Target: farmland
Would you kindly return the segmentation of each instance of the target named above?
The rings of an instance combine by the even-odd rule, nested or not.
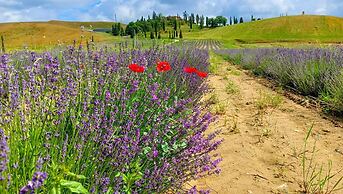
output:
[[[118,25],[129,30],[115,32],[113,22],[69,22],[63,21],[4,23],[0,24],[0,34],[5,37],[6,52],[0,52],[0,194],[61,193],[185,193],[189,194],[204,193],[339,193],[343,184],[342,163],[343,111],[343,19],[338,17],[309,15],[285,16],[223,26],[218,24],[211,26],[187,21],[178,16],[166,17],[154,14],[153,19],[142,18],[127,24]],[[95,28],[112,29],[111,33],[93,32]]]
[[[212,156],[210,152],[218,147],[221,141],[215,139],[217,132],[207,136],[203,134],[214,118],[211,114],[201,111],[203,109],[197,101],[206,90],[204,79],[207,75],[208,63],[208,52],[192,48],[182,49],[167,46],[163,51],[157,49],[125,51],[118,53],[107,53],[103,51],[89,53],[70,46],[66,50],[61,50],[62,54],[20,52],[1,56],[1,132],[2,163],[1,174],[1,191],[7,193],[36,191],[46,193],[52,191],[63,192],[73,191],[73,185],[77,185],[79,192],[92,191],[96,193],[120,191],[131,192],[153,192],[180,191],[184,182],[202,174],[217,173],[217,165],[221,159]],[[196,71],[187,71],[183,68],[196,68]]]
[[[33,22],[11,23],[6,23],[0,24],[0,34],[4,36],[6,46],[8,50],[22,49],[26,47],[30,49],[40,50],[44,50],[49,49],[57,45],[64,45],[64,46],[72,44],[75,39],[78,43],[83,42],[81,43],[85,44],[86,40],[90,41],[92,36],[94,37],[95,41],[100,42],[106,42],[115,40],[114,37],[104,33],[100,34],[97,34],[86,31],[82,31],[79,26],[84,26],[88,29],[90,24],[95,28],[99,27],[100,28],[104,27],[105,28],[111,27],[112,23],[108,22],[71,22],[51,21],[49,22]],[[81,38],[82,35],[83,41]]]
[[[343,20],[342,18],[327,16],[316,16],[307,15],[303,16],[287,16],[276,18],[265,19],[260,21],[252,22],[206,30],[187,34],[186,32],[184,36],[193,39],[214,39],[221,40],[226,47],[238,47],[241,45],[246,47],[253,46],[257,43],[294,43],[298,44],[305,43],[332,43],[343,42],[342,36],[343,30]]]

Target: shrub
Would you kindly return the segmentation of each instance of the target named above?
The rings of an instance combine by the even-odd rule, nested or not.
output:
[[[9,149],[1,149],[2,163],[0,185],[0,193],[29,193],[33,190],[38,193],[58,192],[99,193],[125,192],[130,193],[158,193],[170,191],[179,192],[185,182],[212,173],[219,173],[218,164],[221,159],[211,155],[211,151],[215,150],[221,141],[215,139],[218,131],[205,136],[204,132],[215,118],[199,107],[197,101],[203,94],[207,87],[203,80],[195,74],[188,74],[182,71],[185,66],[194,66],[206,72],[208,66],[208,53],[200,50],[174,47],[156,48],[145,50],[127,50],[121,49],[119,53],[109,52],[103,50],[86,52],[80,48],[69,47],[58,54],[45,53],[21,52],[1,56],[0,67],[0,110],[1,146]],[[158,60],[167,61],[171,64],[171,71],[158,73],[155,66]],[[144,67],[144,72],[138,73],[131,71],[127,66],[132,63],[136,63]]]

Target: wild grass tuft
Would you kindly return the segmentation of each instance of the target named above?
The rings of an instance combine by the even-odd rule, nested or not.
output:
[[[322,164],[316,163],[315,158],[317,150],[316,147],[316,140],[310,152],[307,149],[307,144],[310,137],[313,129],[313,124],[308,131],[304,141],[304,147],[302,155],[302,161],[301,161],[303,181],[302,185],[304,193],[309,194],[329,194],[337,192],[343,190],[343,176],[342,169],[337,172],[333,173],[332,170],[332,165],[333,165],[331,160],[328,161],[326,165],[322,163]]]

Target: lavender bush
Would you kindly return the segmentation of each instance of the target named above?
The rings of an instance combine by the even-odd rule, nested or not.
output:
[[[207,135],[203,134],[209,125],[215,118],[198,105],[198,100],[207,89],[203,79],[196,75],[183,72],[183,67],[194,66],[203,71],[208,69],[208,52],[190,48],[163,47],[144,50],[132,50],[122,49],[118,52],[85,50],[81,48],[69,47],[70,48],[50,53],[36,53],[25,51],[1,56],[0,63],[0,144],[0,193],[112,193],[145,193],[186,192],[183,188],[184,182],[214,173],[219,173],[218,163],[222,159],[210,153],[217,148],[221,141],[215,139],[217,132]],[[172,67],[171,71],[160,73],[156,72],[156,61],[168,61]],[[136,63],[146,67],[144,73],[133,73],[127,66],[132,63]]]
[[[226,50],[218,51],[218,53],[228,57],[229,60],[246,68],[251,70],[258,75],[269,77],[276,80],[282,84],[295,88],[302,94],[317,97],[331,104],[330,109],[339,112],[343,112],[343,53],[343,48],[336,47],[334,48],[295,49],[276,48],[266,49],[255,49],[233,50]]]

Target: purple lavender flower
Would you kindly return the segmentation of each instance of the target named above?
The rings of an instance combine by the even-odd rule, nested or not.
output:
[[[43,183],[47,178],[47,173],[43,172],[35,172],[33,176],[31,181],[28,181],[27,185],[21,188],[19,193],[21,194],[25,194],[30,193],[30,194],[34,193],[35,190],[40,188],[43,184]]]
[[[8,159],[9,149],[7,142],[8,138],[5,134],[3,130],[1,128],[0,131],[0,181],[5,180],[5,174],[4,174],[7,169],[7,165],[9,161]]]

